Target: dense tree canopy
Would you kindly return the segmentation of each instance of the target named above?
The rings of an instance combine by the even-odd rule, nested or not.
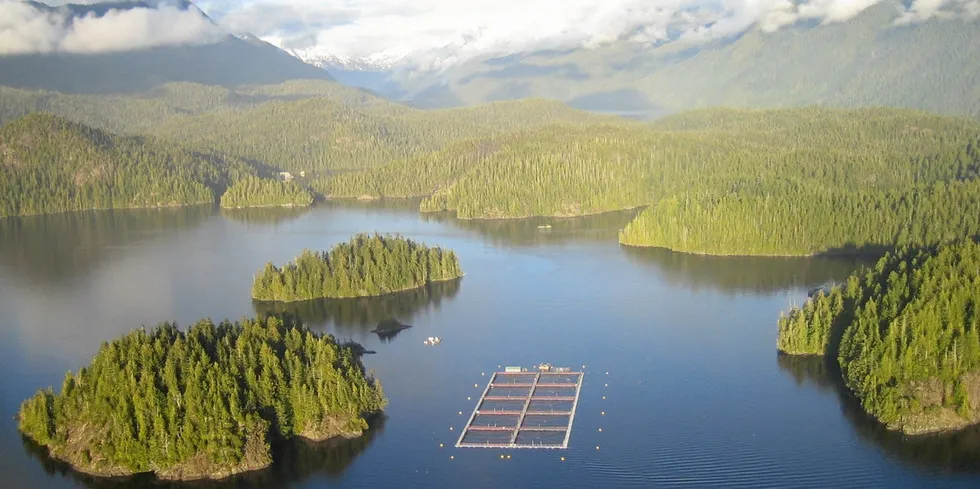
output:
[[[203,320],[184,331],[166,322],[151,330],[137,330],[103,346],[88,367],[66,375],[60,394],[46,388],[22,404],[19,417],[20,431],[81,471],[109,476],[151,471],[163,478],[182,479],[221,477],[266,466],[271,462],[270,440],[295,436],[318,440],[340,435],[352,436],[367,428],[365,417],[382,409],[386,403],[379,383],[364,373],[356,349],[310,331],[289,319],[272,316],[236,323]]]
[[[307,189],[302,187],[294,182],[286,182],[275,179],[248,177],[242,179],[231,185],[221,197],[221,206],[225,208],[254,207],[300,207],[312,205],[314,195]]]
[[[294,172],[323,172],[341,169],[364,169],[422,155],[461,140],[488,137],[539,126],[556,121],[590,121],[615,119],[576,110],[562,103],[538,99],[492,103],[481,106],[438,110],[420,110],[390,102],[363,91],[324,80],[296,80],[275,85],[247,86],[233,89],[190,83],[168,83],[148,92],[126,95],[80,95],[21,90],[0,86],[0,123],[33,112],[46,112],[107,131],[131,134],[148,134],[197,151],[219,151],[265,167]]]
[[[932,248],[905,247],[882,258],[873,269],[857,273],[826,294],[821,292],[779,320],[779,349],[788,353],[837,355],[845,385],[854,392],[868,412],[891,427],[913,433],[961,427],[980,420],[980,253],[980,242],[969,239]]]
[[[431,282],[453,279],[462,275],[457,258],[453,251],[424,245],[399,236],[358,234],[346,243],[338,244],[328,252],[303,251],[294,261],[279,269],[270,262],[256,275],[251,294],[257,300],[286,302],[325,298],[343,298],[375,296],[423,286]]]
[[[213,203],[228,182],[237,177],[254,172],[252,168],[237,160],[192,152],[144,138],[120,137],[45,114],[33,114],[9,123],[0,130],[0,217],[97,208],[101,209],[169,206],[199,203]]]
[[[421,111],[343,90],[328,82],[299,82],[233,90],[188,84],[169,84],[150,97],[120,96],[138,108],[149,100],[168,108],[150,122],[141,126],[187,156],[220,150],[228,162],[249,161],[239,173],[265,176],[274,170],[307,171],[303,184],[328,197],[423,197],[422,211],[452,211],[460,218],[518,218],[534,216],[577,216],[638,207],[648,208],[620,233],[621,243],[708,254],[797,255],[908,244],[927,245],[979,233],[980,124],[975,121],[895,109],[698,110],[645,125],[583,113],[556,102],[528,100],[457,109]],[[24,209],[5,202],[10,214],[110,205],[161,205],[155,188],[132,197],[120,189],[107,204],[104,190],[80,192],[70,182],[95,180],[76,170],[56,179],[20,176],[8,189],[39,188],[36,200],[57,202]],[[224,206],[297,204],[308,197],[296,188],[254,180],[232,187]],[[222,178],[200,179],[151,177],[121,175],[118,181],[157,181],[177,197],[167,202],[191,201],[204,196],[196,180],[217,196],[236,180],[229,164],[215,164]],[[56,107],[92,120],[93,100],[50,95],[43,107]],[[35,95],[18,92],[14,101],[28,106]],[[14,164],[9,158],[2,168],[8,181]]]
[[[716,197],[664,199],[642,213],[624,229],[620,236],[621,242],[628,245],[657,246],[679,251],[724,255],[808,255],[820,252],[857,251],[904,244],[934,244],[980,233],[980,180],[960,181],[954,180],[901,188],[871,189],[846,191],[800,186],[773,186],[762,192],[740,192]]]
[[[942,242],[980,232],[980,125],[973,121],[894,109],[805,109],[754,111],[717,109],[697,111],[664,119],[650,126],[638,124],[553,124],[508,135],[489,137],[452,144],[441,150],[365,172],[333,175],[324,193],[336,197],[384,197],[429,196],[420,206],[423,211],[453,210],[459,218],[500,218],[581,215],[649,205],[619,236],[628,245],[663,247],[697,253],[759,255],[805,255],[819,252]]]

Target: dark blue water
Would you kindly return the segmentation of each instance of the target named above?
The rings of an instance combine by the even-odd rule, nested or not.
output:
[[[447,216],[421,216],[408,205],[325,205],[310,211],[255,211],[229,215],[210,209],[81,213],[0,221],[0,471],[3,487],[161,487],[143,479],[115,482],[89,479],[47,459],[19,437],[13,417],[20,402],[40,386],[59,385],[66,370],[84,366],[102,343],[141,325],[172,319],[186,325],[203,317],[236,318],[266,311],[249,300],[252,274],[268,261],[285,262],[305,248],[326,249],[358,232],[394,232],[457,251],[466,275],[460,280],[380,299],[318,302],[289,307],[317,329],[357,341],[378,353],[364,357],[391,401],[385,417],[365,438],[322,444],[293,443],[276,448],[278,464],[270,470],[206,487],[668,487],[977,487],[980,483],[980,443],[975,433],[908,441],[866,420],[818,362],[776,356],[774,324],[779,312],[804,299],[809,288],[846,275],[858,264],[848,260],[711,258],[619,247],[615,237],[629,213],[581,219],[467,223]],[[489,450],[452,448],[490,373],[501,365],[532,365],[541,362],[580,367],[587,372],[568,450]],[[414,326],[384,340],[369,331],[390,317]],[[442,344],[429,348],[421,343],[426,336],[442,336]]]

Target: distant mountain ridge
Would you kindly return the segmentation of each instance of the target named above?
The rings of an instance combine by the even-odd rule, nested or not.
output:
[[[588,110],[641,110],[660,114],[708,106],[777,107],[819,104],[829,106],[896,106],[922,109],[942,113],[980,116],[980,19],[934,19],[906,26],[895,23],[900,14],[894,3],[881,2],[846,22],[822,24],[801,22],[770,33],[754,27],[740,35],[702,45],[668,43],[655,47],[621,40],[592,49],[530,52],[472,60],[438,73],[390,71],[382,83],[377,75],[369,78],[373,89],[387,96],[395,95],[421,107],[443,107],[538,96],[555,98]],[[346,77],[357,83],[358,77]]]
[[[198,44],[168,45],[127,51],[92,53],[73,53],[65,52],[0,55],[0,84],[23,89],[40,89],[70,93],[84,93],[95,94],[144,92],[168,82],[188,82],[229,87],[244,85],[275,84],[297,79],[332,79],[327,72],[305,63],[274,46],[250,35],[228,35],[220,36],[217,42]],[[68,23],[85,16],[104,16],[108,11],[155,7],[164,5],[198,12],[210,22],[207,16],[187,0],[143,1],[87,4],[69,4],[56,7],[37,2],[26,3],[41,11],[68,14]]]

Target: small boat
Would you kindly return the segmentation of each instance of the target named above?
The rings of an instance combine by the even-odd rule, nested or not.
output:
[[[542,229],[550,229],[552,226],[549,224],[545,224],[543,225],[538,225],[537,228]]]
[[[427,346],[432,346],[441,343],[441,338],[439,337],[428,337],[427,339],[423,341],[423,344]]]

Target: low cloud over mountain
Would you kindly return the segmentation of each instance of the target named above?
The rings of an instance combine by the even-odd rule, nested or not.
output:
[[[642,42],[670,42],[698,43],[739,34],[754,25],[770,32],[800,21],[830,23],[846,21],[875,4],[893,1],[899,23],[912,23],[934,18],[973,18],[980,14],[980,0],[913,0],[908,6],[892,0],[591,0],[342,0],[325,5],[318,0],[199,0],[199,5],[219,22],[235,32],[250,31],[268,42],[295,51],[326,53],[339,57],[372,60],[384,65],[399,60],[411,68],[440,69],[486,55],[502,55],[544,49],[566,49],[588,47],[622,38]]]
[[[38,3],[13,0],[0,0],[0,55],[43,53],[105,53],[174,45],[210,43],[221,39],[225,34],[199,10],[189,3],[168,2],[106,3],[77,16],[76,9],[69,5],[54,7]]]

